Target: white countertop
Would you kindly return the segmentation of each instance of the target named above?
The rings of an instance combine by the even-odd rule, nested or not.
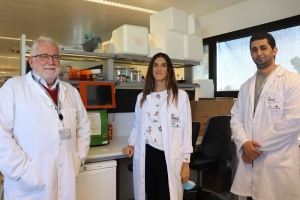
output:
[[[120,158],[125,157],[122,152],[122,149],[128,145],[127,141],[129,136],[116,136],[111,140],[109,140],[109,144],[101,146],[90,147],[88,154],[86,158],[86,162],[88,162],[91,160],[104,160]]]
[[[112,159],[124,158],[128,156],[124,156],[122,152],[122,149],[128,145],[127,141],[129,136],[117,136],[112,139],[114,140],[109,140],[109,144],[107,145],[100,146],[90,147],[88,154],[86,158],[86,163],[89,162],[100,161]],[[196,145],[200,145],[201,144],[202,136],[199,136],[197,140]]]

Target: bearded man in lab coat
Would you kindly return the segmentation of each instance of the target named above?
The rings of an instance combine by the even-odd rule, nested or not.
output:
[[[58,46],[52,39],[44,37],[40,37],[33,43],[28,61],[32,70],[24,76],[12,78],[7,81],[0,90],[0,170],[4,177],[4,200],[76,200],[76,175],[78,174],[80,166],[83,164],[89,148],[90,140],[90,123],[86,111],[79,94],[75,88],[69,84],[58,79],[60,68],[60,55]]]
[[[300,131],[300,76],[287,70],[280,65],[275,65],[275,57],[278,51],[273,36],[268,33],[259,33],[252,36],[250,40],[250,50],[252,58],[257,66],[257,72],[241,86],[237,100],[231,111],[231,126],[234,139],[236,144],[239,163],[232,187],[230,192],[243,196],[248,196],[248,199],[261,200],[300,200],[299,163],[299,148],[297,135]]]

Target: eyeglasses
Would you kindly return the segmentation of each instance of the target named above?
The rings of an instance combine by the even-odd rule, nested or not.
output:
[[[51,56],[54,63],[55,62],[59,62],[61,58],[61,56],[57,55],[53,55],[43,54],[39,54],[41,55],[37,55],[30,57],[32,58],[36,57],[40,57],[40,60],[43,61],[48,61]]]

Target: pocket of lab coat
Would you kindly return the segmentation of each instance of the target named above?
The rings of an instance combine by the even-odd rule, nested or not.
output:
[[[265,156],[265,166],[268,168],[273,168],[288,167],[292,167],[293,165],[293,163],[292,150],[290,145],[287,145],[276,151],[268,152]]]
[[[27,169],[23,175],[17,180],[17,182],[21,191],[26,191],[41,190],[43,189],[45,185],[42,181],[35,159],[33,159],[29,164],[28,168]]]
[[[266,93],[265,101],[267,110],[266,114],[267,113],[269,115],[281,115],[283,114],[284,96],[282,92],[270,92]]]

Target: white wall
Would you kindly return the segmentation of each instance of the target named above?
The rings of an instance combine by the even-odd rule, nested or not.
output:
[[[300,0],[249,0],[216,12],[200,17],[202,25],[202,32],[203,38],[210,37],[226,33],[247,28],[290,17],[300,14]]]
[[[135,112],[131,112],[129,113],[109,113],[108,116],[108,122],[113,125],[113,137],[116,136],[129,136],[133,127],[134,113]]]

